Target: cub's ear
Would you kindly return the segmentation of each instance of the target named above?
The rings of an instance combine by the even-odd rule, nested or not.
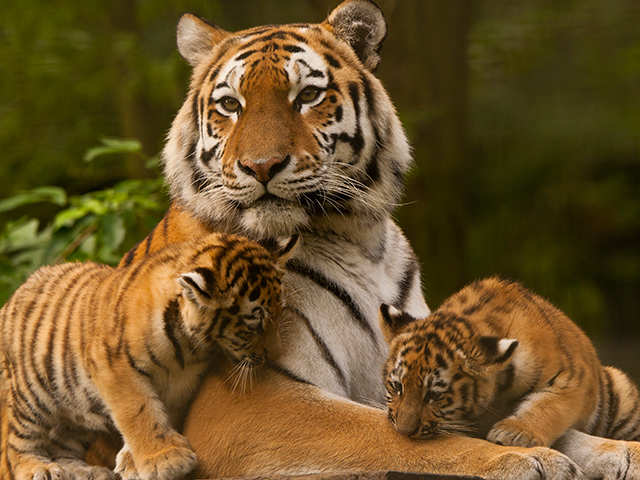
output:
[[[401,330],[416,319],[407,313],[401,311],[390,305],[382,304],[379,309],[379,323],[385,340],[389,343],[399,334]]]
[[[272,253],[276,260],[277,264],[283,267],[286,263],[295,253],[300,246],[302,242],[301,236],[298,234],[294,234],[283,242],[278,242],[276,249]]]
[[[229,303],[227,297],[230,295],[225,295],[215,283],[215,278],[211,270],[200,266],[193,271],[181,274],[177,279],[178,284],[182,287],[182,291],[185,298],[201,307],[214,307],[218,306],[223,307]]]
[[[192,14],[187,13],[182,16],[179,21],[177,27],[177,43],[178,49],[182,57],[189,62],[192,66],[196,66],[212,49],[215,45],[219,43],[230,35],[230,33],[216,26],[212,25]]]
[[[325,23],[329,25],[336,36],[350,45],[366,68],[373,71],[378,65],[380,61],[379,52],[387,33],[386,21],[380,8],[372,0],[345,0],[331,12]]]
[[[478,344],[482,354],[484,364],[504,364],[511,360],[514,352],[520,343],[515,339],[502,338],[493,336],[482,336],[478,338]]]

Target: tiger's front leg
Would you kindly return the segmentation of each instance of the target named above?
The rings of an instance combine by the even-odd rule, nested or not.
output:
[[[197,463],[196,456],[185,437],[172,428],[165,407],[156,394],[147,377],[132,368],[126,359],[100,375],[96,380],[96,384],[116,426],[125,440],[125,444],[118,456],[115,470],[123,479],[166,480],[182,477],[194,469]]]

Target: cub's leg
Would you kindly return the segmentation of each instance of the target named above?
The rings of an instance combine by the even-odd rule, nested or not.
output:
[[[6,452],[8,467],[12,472],[14,480],[73,480],[60,465],[52,461],[49,454],[47,434],[51,427],[45,418],[45,413],[36,406],[31,405],[27,398],[12,387],[10,396],[11,400],[7,406],[7,412],[8,432],[6,440]]]
[[[49,449],[50,455],[53,460],[62,467],[70,478],[78,480],[112,480],[116,478],[115,474],[112,470],[107,468],[89,465],[82,459],[85,456],[88,446],[95,436],[89,432],[72,428],[66,428],[61,425],[49,434],[52,439],[52,445]]]
[[[488,433],[487,440],[499,444],[525,447],[542,446],[549,446],[567,430],[577,423],[583,411],[575,406],[581,405],[584,401],[582,389],[579,393],[576,389],[570,390],[563,390],[550,389],[543,391],[535,392],[526,397],[517,408],[514,414],[496,423]]]
[[[116,472],[126,479],[141,478],[148,480],[161,480],[179,478],[194,469],[197,462],[195,454],[190,447],[186,439],[172,428],[163,404],[157,396],[148,379],[142,371],[133,367],[130,361],[118,359],[113,365],[113,369],[105,369],[96,376],[96,385],[115,423],[125,440],[125,444],[118,457]]]

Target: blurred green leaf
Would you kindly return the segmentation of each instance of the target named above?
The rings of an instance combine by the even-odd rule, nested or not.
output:
[[[44,186],[11,196],[11,197],[0,200],[0,213],[6,212],[22,206],[35,203],[46,202],[61,206],[65,205],[67,201],[66,193],[62,188],[51,186]]]
[[[86,153],[83,159],[87,162],[90,162],[99,157],[107,155],[118,154],[123,154],[140,153],[142,150],[142,144],[137,140],[108,138],[101,139],[102,145],[91,148]]]

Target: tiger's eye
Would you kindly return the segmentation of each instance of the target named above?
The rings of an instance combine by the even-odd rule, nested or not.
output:
[[[229,96],[225,96],[217,102],[222,106],[222,108],[226,111],[230,113],[236,113],[241,109],[241,105],[239,101],[235,98]]]
[[[307,86],[299,93],[295,101],[300,104],[312,103],[314,101],[319,97],[321,90],[317,87],[311,86]]]

